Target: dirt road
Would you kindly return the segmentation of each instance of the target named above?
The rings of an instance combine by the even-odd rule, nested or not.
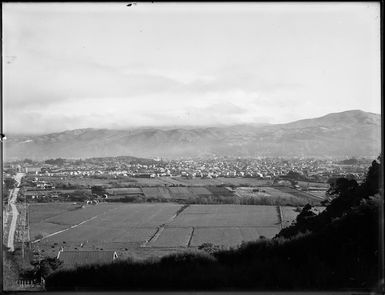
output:
[[[11,191],[9,197],[9,203],[11,207],[11,211],[12,219],[11,224],[9,230],[8,242],[7,245],[10,251],[13,252],[14,250],[14,237],[16,229],[17,220],[19,213],[17,209],[15,204],[17,200],[17,196],[19,191],[19,187],[21,179],[24,175],[23,173],[17,173],[15,177],[13,178],[15,179],[17,183],[17,187],[12,190]]]

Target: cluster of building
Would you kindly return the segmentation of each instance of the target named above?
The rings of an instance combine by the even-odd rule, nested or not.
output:
[[[36,188],[41,189],[45,189],[50,190],[55,189],[55,188],[54,184],[48,182],[43,180],[41,180],[37,177],[35,177],[32,181]]]
[[[286,175],[290,172],[295,172],[298,177],[312,181],[326,181],[332,177],[344,177],[349,176],[359,180],[364,178],[368,167],[370,166],[370,161],[360,161],[352,165],[341,164],[340,162],[330,160],[308,159],[291,159],[269,158],[253,159],[231,158],[174,160],[167,161],[161,160],[123,160],[119,158],[106,158],[106,161],[101,158],[96,162],[94,159],[77,161],[71,160],[65,160],[62,165],[55,165],[44,163],[24,163],[16,162],[8,164],[8,167],[21,172],[50,176],[57,176],[61,177],[72,176],[96,177],[99,176],[112,176],[145,177],[149,178],[178,176],[192,178],[196,177],[205,178],[230,177],[252,177],[264,179],[272,179],[281,177]],[[38,182],[36,186],[41,186],[44,188],[50,188],[50,183]]]

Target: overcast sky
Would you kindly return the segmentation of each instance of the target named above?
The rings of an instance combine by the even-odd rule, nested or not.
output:
[[[234,124],[260,122],[281,123],[353,109],[380,113],[380,7],[378,3],[344,3],[306,3],[180,4],[161,4],[139,3],[128,8],[125,3],[105,4],[48,3],[44,4],[3,4],[3,109],[4,133],[46,133],[81,128],[125,128],[141,126]]]

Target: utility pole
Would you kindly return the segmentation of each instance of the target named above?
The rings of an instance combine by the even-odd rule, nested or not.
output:
[[[21,236],[22,250],[22,254],[23,262],[24,264],[24,226],[21,232]]]
[[[25,213],[24,224],[22,232],[22,257],[24,262],[25,253],[24,252],[24,246],[26,235],[27,212],[27,204],[26,199],[27,199],[25,195],[24,197],[24,201]]]
[[[27,206],[27,228],[28,230],[27,235],[27,239],[29,243],[30,241],[30,218],[29,207],[29,203]]]

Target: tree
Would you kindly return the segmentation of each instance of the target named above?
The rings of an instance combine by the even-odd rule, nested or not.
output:
[[[5,179],[4,180],[5,188],[8,190],[15,188],[17,185],[17,183],[15,179],[11,178],[7,178]]]
[[[352,190],[357,189],[358,185],[357,181],[353,179],[340,178],[336,178],[336,179],[329,180],[330,187],[326,193],[330,196],[334,196],[343,195],[347,193]]]
[[[83,201],[92,199],[92,195],[91,193],[87,191],[86,191],[79,190],[75,191],[69,195],[69,200],[72,201],[79,202],[83,202]]]
[[[295,180],[306,180],[306,177],[305,177],[301,174],[297,172],[293,171],[289,171],[286,176],[283,177],[285,178]]]
[[[310,211],[311,207],[310,205],[305,206],[298,216],[295,224],[282,230],[278,235],[279,236],[287,238],[293,237],[300,233],[317,231],[332,223],[334,220],[338,219],[352,211],[356,207],[360,205],[363,200],[367,200],[378,193],[380,189],[380,176],[382,161],[382,156],[380,155],[376,161],[373,161],[371,166],[368,171],[365,181],[360,185],[355,181],[356,180],[343,178],[332,179],[330,182],[330,187],[327,193],[333,198],[328,205],[326,209],[321,214],[317,215]]]
[[[105,194],[106,194],[106,192],[105,188],[104,188],[101,186],[92,186],[91,189],[92,194],[98,195],[101,196]]]
[[[300,223],[306,222],[307,219],[312,217],[316,215],[315,213],[311,211],[312,207],[310,204],[306,204],[308,205],[305,205],[300,214],[297,216],[296,220],[299,224]]]
[[[49,276],[52,272],[59,268],[60,265],[62,265],[62,261],[61,261],[55,257],[47,257],[43,259],[38,261],[35,261],[31,263],[34,267],[34,274],[35,278],[40,279],[41,277],[45,278]]]
[[[373,195],[379,192],[381,178],[381,164],[383,163],[382,158],[382,154],[380,154],[378,158],[372,162],[372,164],[367,173],[365,181],[363,185],[368,195]]]

